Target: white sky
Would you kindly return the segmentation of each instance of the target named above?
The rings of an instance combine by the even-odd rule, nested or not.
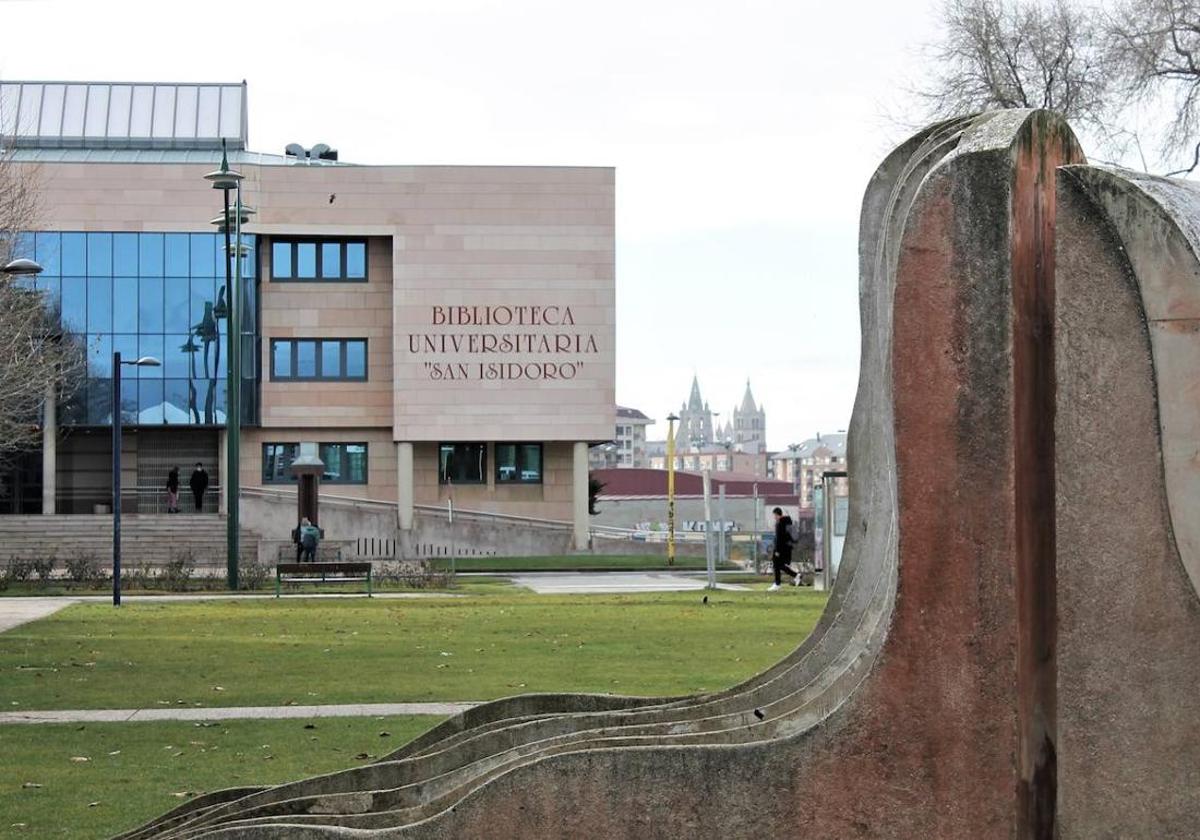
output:
[[[687,397],[693,372],[722,423],[751,378],[755,395],[766,407],[771,448],[847,426],[858,377],[857,224],[861,194],[876,164],[901,134],[882,114],[895,111],[905,83],[920,77],[916,49],[936,35],[932,0],[830,2],[653,2],[546,0],[436,0],[204,3],[40,0],[1,0],[6,34],[0,76],[8,80],[249,81],[250,147],[280,153],[287,142],[329,142],[348,161],[366,163],[542,164],[609,165],[617,167],[618,402],[639,408],[658,421],[650,436],[665,436],[665,415]]]

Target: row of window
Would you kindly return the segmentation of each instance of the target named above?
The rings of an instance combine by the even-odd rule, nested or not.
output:
[[[323,380],[346,381],[365,381],[367,377],[367,343],[365,339],[271,339],[271,378],[275,381],[306,381]]]
[[[444,443],[439,445],[439,484],[484,484],[487,480],[487,443]],[[541,443],[496,443],[495,448],[495,479],[497,483],[516,483],[537,484],[543,481],[543,448]],[[322,480],[327,483],[364,484],[368,481],[367,458],[368,447],[366,443],[318,443],[319,457],[326,466]],[[299,455],[299,443],[274,442],[262,444],[262,475],[264,483],[283,483],[295,481],[290,467]]]
[[[488,475],[487,443],[441,443],[439,447],[439,484],[486,484]],[[495,443],[495,483],[516,483],[539,484],[543,479],[543,448],[541,443]]]
[[[225,277],[224,236],[211,233],[94,233],[52,231],[20,234],[14,247],[14,254],[34,259],[43,267],[44,276],[203,277]],[[243,259],[242,276],[254,276],[254,236],[243,236],[249,254]]]
[[[276,281],[340,281],[365,282],[367,278],[366,243],[362,240],[314,240],[273,240],[271,250],[271,278]]]
[[[322,482],[336,484],[366,484],[368,480],[367,456],[368,448],[366,443],[339,443],[318,443],[318,455],[325,466]],[[290,467],[299,455],[299,443],[288,443],[275,442],[262,444],[263,483],[284,483],[296,481]]]

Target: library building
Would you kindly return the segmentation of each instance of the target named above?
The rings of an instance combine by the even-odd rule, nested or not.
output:
[[[588,446],[613,438],[615,393],[614,171],[606,167],[353,165],[327,144],[250,151],[247,84],[65,83],[36,81],[0,83],[0,127],[11,163],[27,173],[39,195],[37,219],[12,254],[34,260],[42,271],[14,280],[37,290],[87,356],[86,371],[61,400],[47,400],[42,445],[0,475],[0,511],[11,514],[94,514],[111,502],[113,413],[118,402],[123,430],[120,465],[125,513],[167,513],[163,484],[177,466],[187,505],[189,474],[201,464],[210,484],[202,504],[211,513],[224,512],[223,475],[231,421],[238,433],[240,486],[250,491],[294,484],[291,462],[314,445],[324,466],[321,492],[395,506],[400,529],[411,528],[415,509],[452,503],[463,510],[571,524],[586,539]],[[227,250],[221,192],[203,177],[219,168],[223,155],[241,179],[241,238]],[[240,333],[240,388],[229,394],[228,330]],[[151,357],[157,365],[121,365],[116,401],[113,364],[117,352],[123,361]]]

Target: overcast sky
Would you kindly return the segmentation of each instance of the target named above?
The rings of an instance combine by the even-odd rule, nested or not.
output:
[[[936,35],[933,2],[697,2],[530,0],[421,0],[207,4],[164,2],[1,0],[6,34],[0,76],[8,80],[249,81],[250,147],[280,153],[285,144],[327,142],[340,150],[343,161],[383,164],[561,164],[617,167],[617,399],[655,418],[651,437],[665,437],[665,415],[686,399],[693,372],[721,422],[741,399],[747,377],[767,411],[771,448],[847,427],[856,385],[859,347],[856,245],[859,201],[872,169],[901,134],[884,115],[900,107],[904,83],[920,77],[919,46]]]

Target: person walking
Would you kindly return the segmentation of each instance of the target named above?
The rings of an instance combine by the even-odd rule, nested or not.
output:
[[[207,473],[204,469],[201,462],[197,462],[190,478],[189,485],[192,491],[194,498],[196,512],[202,511],[204,496],[209,483],[209,478]]]
[[[173,466],[169,471],[166,484],[167,508],[167,514],[179,512],[178,502],[179,486],[179,467]]]
[[[790,565],[794,546],[794,542],[791,531],[792,519],[784,514],[781,508],[775,506],[773,513],[775,520],[775,528],[774,547],[772,555],[774,576],[774,582],[766,591],[777,591],[781,585],[781,572],[786,572],[798,586],[800,579],[798,574]]]

